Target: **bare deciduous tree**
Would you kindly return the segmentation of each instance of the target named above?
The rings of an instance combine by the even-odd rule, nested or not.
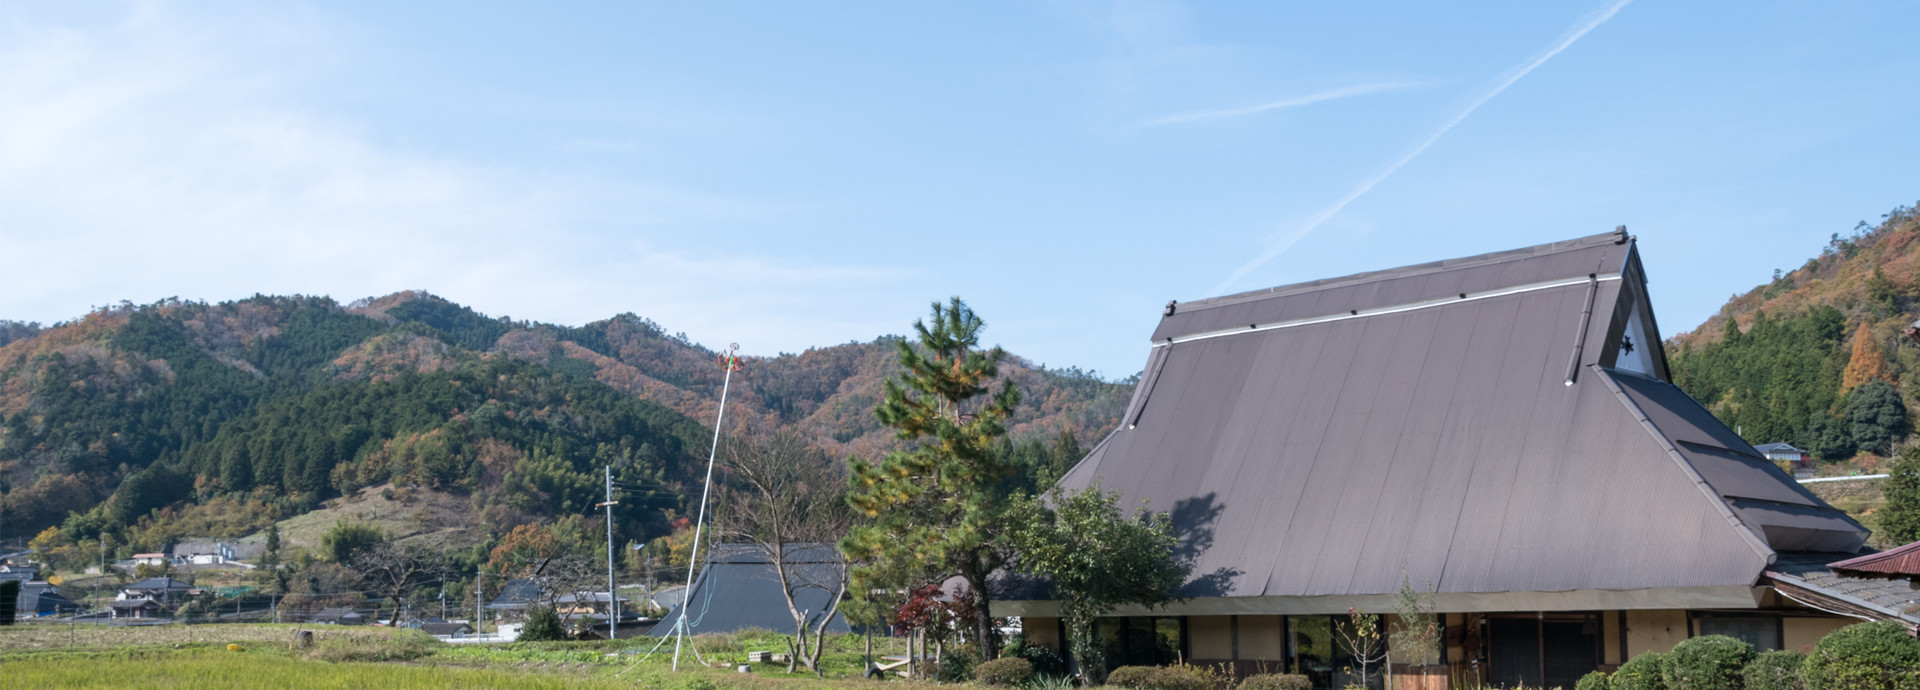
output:
[[[800,664],[820,676],[818,663],[824,630],[835,616],[848,587],[848,565],[834,546],[852,525],[852,514],[843,500],[848,478],[844,467],[791,431],[783,430],[766,435],[742,438],[726,448],[726,465],[729,475],[719,528],[728,541],[749,544],[772,563],[794,624],[795,636],[789,642],[789,673]],[[824,611],[807,611],[796,602],[798,594],[815,589],[828,595]]]
[[[393,605],[392,623],[397,626],[401,602],[419,587],[430,582],[443,581],[451,567],[442,555],[420,545],[382,541],[355,554],[352,558],[353,569],[358,572],[363,583],[370,590],[387,598]]]

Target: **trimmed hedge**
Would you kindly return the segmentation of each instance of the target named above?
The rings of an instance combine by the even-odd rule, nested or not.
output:
[[[1303,674],[1259,674],[1247,677],[1237,686],[1238,690],[1312,690],[1312,680]],[[1586,687],[1578,690],[1588,690]]]
[[[1034,674],[1033,664],[1024,658],[1016,657],[1003,657],[998,659],[979,663],[972,668],[975,681],[988,686],[1018,687],[1030,682]]]
[[[1107,679],[1108,685],[1139,690],[1211,690],[1214,684],[1212,680],[1185,668],[1177,667],[1158,667],[1125,666],[1112,670]]]
[[[1665,655],[1657,653],[1649,652],[1633,657],[1623,664],[1613,675],[1610,684],[1612,690],[1667,690],[1664,680],[1663,669]]]
[[[1662,664],[1663,678],[1668,690],[1741,690],[1744,681],[1743,670],[1755,655],[1753,647],[1745,641],[1723,635],[1704,635],[1684,640],[1665,656]]]
[[[1593,671],[1581,677],[1577,682],[1575,690],[1610,690],[1611,680],[1607,673],[1599,671]]]
[[[1746,690],[1802,690],[1800,670],[1806,656],[1798,652],[1780,650],[1760,653],[1746,668],[1743,673]]]
[[[1148,689],[1156,668],[1139,666],[1122,666],[1113,670],[1107,675],[1106,684],[1124,688],[1130,688],[1144,690]]]
[[[1847,626],[1822,638],[1800,668],[1805,690],[1920,690],[1920,641],[1907,634],[1905,627],[1890,621],[1878,621]]]

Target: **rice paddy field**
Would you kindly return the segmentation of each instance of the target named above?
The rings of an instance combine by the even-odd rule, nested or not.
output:
[[[695,643],[708,666],[683,653],[680,671],[671,670],[671,642],[649,657],[645,654],[658,639],[454,646],[411,631],[369,627],[316,626],[313,648],[290,649],[295,626],[255,624],[121,627],[30,623],[0,628],[0,688],[191,688],[199,690],[234,688],[625,688],[802,690],[876,686],[858,677],[863,664],[859,638],[831,638],[822,662],[828,673],[823,680],[803,671],[788,675],[783,664],[755,664],[751,674],[734,671],[750,651],[785,651],[784,638],[771,632],[702,636]],[[887,688],[922,690],[932,685],[894,679]],[[885,652],[884,641],[876,641],[875,655]]]

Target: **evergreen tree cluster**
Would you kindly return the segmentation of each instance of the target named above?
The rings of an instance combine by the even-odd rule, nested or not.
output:
[[[1847,316],[1832,306],[1818,305],[1801,315],[1775,319],[1763,311],[1755,314],[1750,328],[1742,332],[1732,318],[1726,320],[1722,338],[1697,349],[1685,344],[1669,359],[1674,381],[1752,443],[1784,441],[1805,447],[1824,460],[1843,460],[1861,451],[1885,455],[1912,431],[1905,401],[1891,381],[1885,358],[1872,330],[1862,324],[1849,343]]]
[[[218,497],[271,497],[283,514],[309,510],[328,497],[389,481],[481,495],[475,507],[499,506],[525,516],[578,513],[600,499],[600,466],[613,465],[623,480],[679,486],[707,434],[697,422],[661,405],[616,390],[580,371],[480,353],[515,324],[489,319],[439,299],[413,299],[385,311],[386,321],[354,313],[324,297],[259,297],[217,305],[173,300],[96,312],[98,338],[0,361],[0,380],[31,381],[24,408],[0,418],[0,538],[25,538],[51,525],[65,525],[73,539],[129,528],[160,507]],[[343,379],[332,364],[344,352],[374,337],[396,332],[424,334],[452,345],[452,366],[428,373],[400,367],[395,375],[373,380]],[[680,507],[674,492],[657,491],[620,505],[633,532],[665,525],[659,509]],[[560,334],[591,341],[594,330],[562,328]]]

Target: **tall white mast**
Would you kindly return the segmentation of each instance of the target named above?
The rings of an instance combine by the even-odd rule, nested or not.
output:
[[[725,373],[723,377],[723,390],[717,415],[706,474],[706,480],[699,508],[695,534],[689,557],[689,571],[687,585],[682,594],[680,605],[680,614],[675,624],[676,640],[672,669],[677,671],[682,643],[688,633],[687,612],[693,601],[693,591],[694,577],[704,524],[704,515],[711,487],[711,479],[724,417],[724,408],[730,385],[731,373],[740,367],[737,354],[738,343],[731,343],[727,352],[721,355],[720,361]]]

